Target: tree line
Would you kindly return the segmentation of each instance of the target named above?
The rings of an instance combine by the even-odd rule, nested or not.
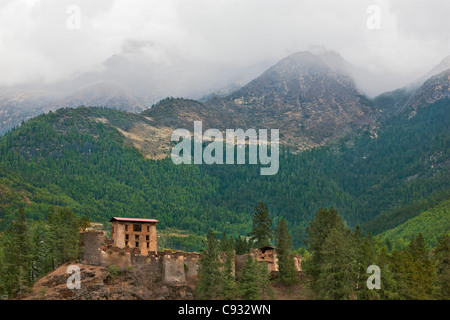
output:
[[[345,224],[337,210],[332,207],[319,210],[307,228],[307,249],[301,249],[302,265],[306,279],[305,291],[310,299],[351,300],[405,300],[450,299],[450,236],[446,234],[440,238],[436,247],[432,250],[428,249],[421,233],[412,238],[408,246],[398,250],[390,249],[389,242],[379,244],[371,234],[363,235],[359,226],[352,232]],[[291,286],[299,282],[299,276],[294,266],[292,243],[286,221],[281,219],[274,233],[272,229],[272,223],[264,203],[259,203],[255,208],[252,231],[249,235],[249,239],[238,238],[240,249],[233,237],[228,238],[224,233],[219,241],[214,232],[209,231],[200,262],[199,281],[196,294],[199,299],[251,299],[274,298],[271,284],[276,283],[286,286]],[[279,267],[279,271],[272,283],[266,265],[257,262],[248,254],[241,272],[234,275],[232,267],[234,254],[246,254],[253,248],[259,248],[270,245],[275,239]],[[379,270],[379,288],[368,287],[372,275],[371,266]]]
[[[360,300],[391,299],[450,299],[450,236],[446,234],[440,238],[435,248],[429,250],[421,234],[414,236],[407,247],[393,251],[388,242],[378,243],[371,234],[364,235],[358,227],[351,232],[335,208],[319,210],[307,228],[307,249],[301,249],[303,271],[306,281],[305,289],[310,299],[356,299]],[[214,231],[208,232],[203,246],[198,273],[199,278],[195,294],[198,299],[274,299],[273,283],[288,287],[298,284],[300,278],[295,266],[292,240],[286,220],[281,219],[273,231],[273,223],[265,204],[261,202],[255,206],[252,223],[252,231],[245,237],[234,238],[223,233],[219,240]],[[15,217],[0,239],[0,295],[5,298],[21,297],[28,292],[35,281],[64,263],[79,258],[79,232],[89,227],[90,221],[85,217],[78,217],[72,209],[63,207],[52,207],[46,221],[29,222],[22,207],[18,210]],[[278,259],[278,271],[274,277],[270,274],[266,265],[257,261],[250,253],[251,249],[264,247],[275,245]],[[369,266],[376,266],[380,272],[380,288],[370,289],[367,284],[370,274],[367,270]],[[236,272],[235,265],[236,255],[246,255],[241,270]]]
[[[445,164],[449,157],[450,139],[448,132],[449,117],[447,100],[429,106],[410,119],[397,118],[381,129],[376,140],[370,134],[343,139],[330,145],[295,154],[287,150],[280,150],[280,170],[276,176],[260,176],[258,167],[250,165],[174,165],[169,158],[156,161],[147,159],[128,144],[117,128],[128,130],[139,116],[118,111],[93,108],[61,109],[56,112],[34,118],[0,138],[0,230],[4,231],[13,216],[12,209],[29,202],[31,218],[43,220],[50,205],[70,207],[97,222],[107,222],[111,215],[122,216],[125,212],[144,219],[151,211],[152,217],[161,221],[159,228],[174,227],[202,237],[212,228],[236,237],[250,232],[252,223],[249,213],[256,202],[263,198],[276,224],[282,217],[288,222],[294,247],[302,247],[306,238],[306,228],[320,207],[334,206],[352,229],[359,224],[364,231],[371,231],[377,234],[397,226],[448,199],[449,181],[449,169]],[[185,249],[198,250],[202,244],[193,238],[178,239],[176,244]],[[98,118],[108,119],[108,123],[96,122]]]
[[[0,296],[12,298],[16,297],[20,298],[29,291],[33,283],[40,278],[64,263],[79,258],[79,245],[80,229],[85,229],[90,226],[90,221],[85,217],[79,218],[72,209],[63,207],[52,207],[48,215],[47,221],[38,220],[31,223],[27,219],[24,208],[21,207],[5,233],[1,235],[0,242]]]

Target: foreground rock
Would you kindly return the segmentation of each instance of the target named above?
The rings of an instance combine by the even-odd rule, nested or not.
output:
[[[189,300],[193,299],[193,286],[187,285],[175,285],[173,286],[163,283],[161,278],[156,277],[148,272],[144,269],[129,267],[125,269],[120,269],[116,267],[110,267],[75,264],[74,265],[80,268],[80,274],[81,282],[80,289],[69,289],[67,282],[74,283],[70,278],[73,273],[67,273],[67,269],[72,264],[65,264],[55,270],[35,283],[30,294],[25,297],[26,300],[180,300]]]

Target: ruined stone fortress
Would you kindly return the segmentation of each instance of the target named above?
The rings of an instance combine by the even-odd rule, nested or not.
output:
[[[102,231],[89,231],[81,233],[81,258],[85,263],[94,265],[113,266],[124,268],[130,267],[139,268],[167,285],[185,285],[189,283],[193,284],[197,280],[200,257],[200,253],[175,252],[171,250],[157,251],[157,236],[156,225],[159,221],[151,219],[121,218],[115,217],[110,220],[112,224],[110,240]],[[278,262],[275,246],[251,250],[250,255],[260,263],[265,263],[270,271],[275,274],[278,270]],[[235,272],[240,272],[248,254],[244,255],[236,255],[235,262]],[[297,254],[294,258],[297,270],[301,272],[301,258]]]

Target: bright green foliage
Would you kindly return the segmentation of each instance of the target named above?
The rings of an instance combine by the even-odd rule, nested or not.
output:
[[[377,235],[377,239],[381,242],[389,241],[393,246],[395,250],[407,247],[410,239],[412,235],[422,234],[425,241],[428,245],[434,247],[437,243],[439,238],[450,231],[450,199],[439,203],[437,206],[424,211],[417,216],[394,228]]]

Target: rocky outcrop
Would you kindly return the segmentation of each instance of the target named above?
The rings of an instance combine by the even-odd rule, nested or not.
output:
[[[181,300],[188,300],[193,299],[193,293],[194,287],[186,283],[173,285],[163,281],[161,277],[147,268],[134,267],[123,268],[87,265],[83,264],[75,264],[73,265],[79,267],[81,280],[79,288],[69,288],[67,282],[73,283],[70,278],[73,273],[66,273],[71,264],[65,264],[35,283],[31,293],[24,299],[29,300]]]

